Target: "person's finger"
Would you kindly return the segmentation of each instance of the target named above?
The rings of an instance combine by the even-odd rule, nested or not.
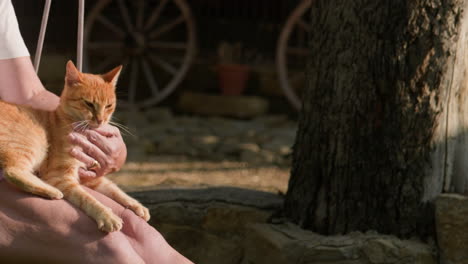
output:
[[[95,160],[91,157],[78,148],[76,146],[74,149],[73,147],[70,151],[71,156],[82,162],[88,167],[92,166]]]
[[[119,136],[117,135],[121,133],[120,132],[119,129],[114,126],[110,125],[105,125],[100,127],[99,127],[93,130],[104,136],[107,137]]]
[[[106,154],[110,154],[112,151],[109,146],[110,145],[106,144],[108,139],[104,136],[103,136],[99,133],[93,130],[88,130],[84,132],[84,133],[88,140],[96,146],[101,149],[101,151],[105,153]]]
[[[78,176],[79,174],[80,178],[83,178],[87,180],[88,179],[93,179],[97,177],[98,176],[96,172],[88,170],[86,170],[83,168],[79,168],[78,172]]]
[[[105,167],[108,162],[107,155],[98,147],[93,144],[85,138],[83,138],[79,136],[75,136],[71,135],[70,137],[72,141],[72,142],[76,144],[82,148],[84,153],[96,160],[100,163],[101,167]]]

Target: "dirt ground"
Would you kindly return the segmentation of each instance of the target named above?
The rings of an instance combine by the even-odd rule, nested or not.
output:
[[[190,188],[214,186],[226,186],[246,188],[276,193],[284,193],[287,188],[291,160],[292,146],[294,142],[297,124],[283,115],[272,115],[262,116],[247,120],[233,119],[229,118],[176,115],[168,108],[153,108],[146,111],[136,113],[132,112],[119,112],[119,118],[133,134],[124,136],[128,149],[128,161],[121,171],[109,177],[127,191],[144,190],[160,188]]]
[[[131,162],[127,162],[121,170],[113,175],[108,177],[118,184],[127,191],[147,190],[161,188],[189,188],[215,186],[229,186],[246,188],[276,193],[284,193],[287,189],[287,185],[289,177],[289,168],[268,164],[263,165],[255,164],[249,164],[245,162],[229,161],[209,161],[199,160],[182,156],[157,156],[149,158],[145,161]]]

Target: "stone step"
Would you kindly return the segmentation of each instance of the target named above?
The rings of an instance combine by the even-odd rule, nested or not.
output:
[[[267,100],[257,96],[228,96],[190,92],[183,92],[180,97],[178,103],[178,107],[182,110],[189,113],[210,116],[224,116],[248,119],[263,115],[268,111],[269,105]]]
[[[324,236],[301,228],[285,220],[277,212],[282,208],[283,198],[275,194],[231,187],[194,189],[167,189],[130,193],[150,209],[152,217],[149,223],[161,232],[170,245],[177,249],[184,255],[196,263],[211,264],[289,264],[293,263],[346,264],[437,264],[437,257],[432,246],[416,240],[402,240],[393,236],[377,234],[376,232],[355,232],[344,235]],[[449,262],[458,264],[463,262]]]

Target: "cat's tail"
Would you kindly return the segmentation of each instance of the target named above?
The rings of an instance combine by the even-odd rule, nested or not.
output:
[[[63,199],[63,193],[59,190],[52,186],[46,183],[36,176],[30,172],[26,170],[14,167],[6,167],[3,171],[4,177],[8,182],[23,190],[27,192],[47,198],[54,199]]]

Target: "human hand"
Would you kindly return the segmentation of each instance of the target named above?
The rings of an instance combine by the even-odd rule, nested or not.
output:
[[[86,180],[105,175],[119,170],[125,161],[127,153],[126,147],[118,128],[105,123],[105,125],[95,129],[89,129],[78,132],[76,131],[69,134],[70,141],[75,145],[70,152],[71,155],[85,164],[88,168],[79,168],[79,177]],[[97,162],[99,166],[92,166]]]

